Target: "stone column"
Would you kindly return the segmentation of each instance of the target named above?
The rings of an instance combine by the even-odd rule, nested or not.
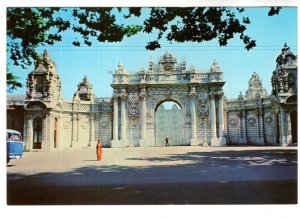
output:
[[[111,142],[111,147],[119,147],[118,129],[118,97],[116,96],[114,96],[113,113],[113,140]]]
[[[230,140],[230,133],[229,120],[229,111],[226,111],[226,122],[227,132],[227,136]]]
[[[259,120],[258,118],[259,124],[259,132],[260,130],[259,135],[260,138],[259,139],[259,144],[264,144],[264,129],[263,116],[263,112],[261,108],[260,108],[258,112]]]
[[[238,113],[239,120],[238,121],[239,132],[238,137],[238,142],[236,143],[240,144],[244,144],[246,143],[245,132],[246,127],[244,126],[246,125],[245,120],[245,114],[244,110],[240,110]]]
[[[124,93],[120,95],[121,99],[121,143],[122,147],[127,147],[127,130],[126,113],[126,99],[127,95]]]
[[[72,116],[72,136],[70,148],[71,146],[72,148],[76,147],[76,143],[77,135],[76,137],[77,129],[77,117],[75,113],[73,113]]]
[[[140,95],[141,103],[141,133],[140,146],[147,146],[147,139],[146,141],[147,136],[147,132],[146,119],[147,112],[146,95],[146,91],[144,87],[141,91]]]
[[[280,127],[281,137],[281,144],[282,146],[286,146],[287,144],[286,129],[286,119],[285,117],[286,115],[284,106],[280,105],[280,125],[281,129]]]
[[[144,139],[146,138],[146,112],[147,110],[146,101],[144,98],[142,101],[142,115],[141,120],[142,122],[141,131],[142,129],[141,134],[141,138]]]
[[[79,122],[81,118],[79,113],[78,115],[77,113],[77,117],[76,121],[77,119],[76,124],[76,143],[78,146],[79,136]]]
[[[49,144],[48,146],[43,144],[43,142],[41,146],[43,150],[53,150],[54,148],[54,121],[55,123],[54,114],[52,113],[48,113],[50,114],[46,116],[47,121],[46,123],[44,118],[42,123],[43,127],[45,124],[45,129],[48,134],[49,140]]]
[[[63,129],[62,122],[63,124],[62,115],[60,115],[59,117],[58,115],[57,126],[57,140],[56,138],[57,142],[57,149],[60,150],[62,149],[62,145],[63,145],[62,141],[61,132]]]
[[[191,95],[190,109],[191,115],[191,145],[196,145],[200,144],[198,143],[197,134],[197,130],[196,113],[195,100],[195,96],[193,95]]]
[[[274,137],[273,141],[274,139],[274,144],[278,144],[279,143],[278,139],[280,138],[280,133],[278,132],[280,132],[278,124],[279,124],[278,117],[278,110],[274,109],[273,108],[274,112],[273,114],[274,120],[274,128],[275,126],[274,130],[275,132]]]
[[[238,114],[239,120],[238,121],[239,133],[238,136],[240,140],[243,136],[242,131],[243,130],[242,127],[242,111],[239,111]]]
[[[213,93],[211,93],[211,106],[210,111],[211,117],[210,115],[211,119],[211,146],[217,146],[218,144],[218,139],[216,135],[216,118],[215,101],[215,94]]]
[[[247,143],[247,137],[246,122],[246,113],[244,109],[242,112],[242,130],[244,143]]]
[[[94,117],[95,120],[93,121],[95,121],[94,126],[95,130],[94,128],[94,139],[96,143],[98,139],[99,139],[100,135],[100,126],[99,128],[100,124],[100,113],[96,113]]]
[[[238,113],[238,137],[237,141],[238,139],[237,143],[239,144],[243,144],[244,142],[243,133],[243,129],[242,116],[243,112],[241,109]]]
[[[221,94],[219,98],[219,145],[226,145],[226,139],[224,135],[224,116],[223,99],[223,94]]]
[[[93,146],[94,142],[95,144],[94,129],[95,131],[94,126],[94,114],[91,113],[90,116],[90,140],[89,145],[90,147]]]
[[[287,144],[290,145],[292,144],[292,140],[291,121],[290,117],[291,113],[290,112],[286,114],[287,122],[286,121],[287,125]]]
[[[27,117],[28,121],[27,119],[28,124],[26,138],[25,150],[27,151],[31,151],[33,148],[33,119],[31,115],[28,115]]]

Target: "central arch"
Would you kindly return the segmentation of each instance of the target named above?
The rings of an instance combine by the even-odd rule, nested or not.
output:
[[[183,145],[183,124],[184,126],[183,117],[183,112],[182,108],[179,103],[173,100],[165,100],[158,103],[155,110],[155,146],[159,147],[166,146],[166,138],[168,138],[169,144],[171,146],[179,146]]]

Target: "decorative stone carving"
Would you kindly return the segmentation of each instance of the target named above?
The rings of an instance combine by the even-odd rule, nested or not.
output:
[[[124,68],[121,62],[119,62],[118,65],[116,72],[118,74],[123,74],[125,69]]]
[[[210,72],[221,72],[220,68],[217,63],[215,59],[212,65],[210,70],[212,71]]]
[[[128,97],[128,114],[129,118],[134,119],[134,118],[138,118],[139,114],[139,97],[137,93],[133,93],[135,94],[129,94]]]
[[[236,127],[238,123],[238,119],[235,117],[233,117],[229,119],[229,123],[231,127]]]
[[[262,104],[262,97],[260,93],[256,93],[255,97],[257,106],[260,107]]]
[[[186,72],[186,60],[184,56],[182,59],[182,62],[181,67],[183,76],[185,76]]]
[[[250,117],[246,120],[248,121],[248,125],[251,126],[255,126],[256,122],[256,118],[254,117]]]
[[[87,129],[89,126],[89,122],[83,122],[81,125],[82,130],[83,129]]]
[[[196,87],[195,86],[191,86],[190,89],[189,95],[191,98],[195,98],[197,94],[196,91]]]
[[[122,89],[120,95],[119,95],[122,100],[126,100],[127,96],[126,91],[125,89]]]
[[[86,75],[84,77],[80,83],[78,84],[78,88],[76,93],[81,101],[89,101],[93,100],[94,97],[92,85],[89,82]]]
[[[141,83],[145,83],[146,79],[146,71],[143,65],[140,70],[140,81]]]
[[[271,125],[273,121],[273,120],[272,116],[268,115],[270,116],[266,116],[265,119],[265,123],[269,125]]]
[[[160,73],[164,73],[169,76],[171,73],[171,72],[176,70],[177,58],[175,56],[168,52],[167,52],[163,55],[164,56],[159,58],[159,69]]]
[[[47,98],[48,101],[58,100],[61,99],[61,83],[59,75],[56,72],[55,64],[51,59],[47,51],[45,50],[43,54],[40,57],[41,61],[39,60],[35,62],[35,69],[28,75],[26,84],[27,88],[27,99],[37,98],[37,99],[41,100],[41,98]]]
[[[142,88],[139,96],[141,100],[145,100],[146,96],[147,96],[146,89],[144,88]]]
[[[200,115],[203,116],[208,113],[208,109],[207,105],[203,104],[200,104],[199,107],[198,112],[199,110]]]
[[[151,109],[147,109],[147,111],[146,120],[147,124],[153,124],[153,117]]]
[[[267,95],[266,89],[263,88],[261,79],[259,77],[256,72],[254,72],[251,78],[248,83],[248,90],[246,92],[245,98],[255,98],[258,92],[261,96],[263,96]]]
[[[290,50],[290,47],[285,43],[281,53],[277,58],[276,61],[279,66],[289,65],[290,66],[294,66],[295,64],[295,62],[297,58]]]
[[[201,103],[204,103],[206,100],[207,102],[208,96],[207,90],[202,89],[199,93],[199,99]]]
[[[244,97],[242,93],[241,91],[238,97],[238,101],[239,107],[240,109],[244,107],[245,105]]]
[[[191,65],[190,68],[190,72],[191,74],[195,74],[196,72],[194,65]]]
[[[201,103],[198,107],[198,114],[201,120],[201,123],[206,123],[208,119],[209,111],[208,111],[209,109],[207,105],[203,103]]]
[[[171,97],[172,98],[179,100],[179,102],[181,105],[182,107],[184,100],[185,102],[185,96],[184,98],[183,94],[177,93],[173,93]]]
[[[100,125],[103,129],[107,128],[110,124],[110,119],[108,118],[102,118],[100,121]]]
[[[71,124],[71,122],[69,121],[65,121],[63,125],[64,128],[66,129],[70,128]]]
[[[152,74],[154,71],[154,61],[152,57],[151,57],[149,61],[149,74]]]

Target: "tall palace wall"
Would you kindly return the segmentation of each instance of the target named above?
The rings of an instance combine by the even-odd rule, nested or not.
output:
[[[159,58],[157,63],[150,59],[148,69],[142,68],[136,72],[128,72],[123,65],[119,64],[113,76],[113,96],[109,98],[98,98],[93,91],[92,85],[85,76],[79,84],[76,92],[71,100],[64,99],[61,93],[62,86],[60,78],[56,71],[56,65],[46,50],[42,55],[43,62],[35,62],[35,69],[27,76],[27,91],[25,96],[7,95],[7,128],[16,129],[23,133],[27,151],[41,150],[45,151],[59,149],[83,148],[95,145],[100,137],[105,147],[152,146],[163,146],[164,139],[168,133],[174,145],[181,145],[224,146],[232,144],[279,145],[291,145],[297,143],[297,56],[285,45],[276,61],[276,68],[272,75],[272,93],[267,94],[258,75],[254,72],[250,79],[245,94],[241,92],[236,99],[227,99],[224,95],[223,88],[225,84],[222,71],[215,61],[209,70],[196,70],[193,65],[187,67],[184,57],[180,63],[175,56],[167,52]],[[170,117],[171,122],[162,121],[167,111],[160,106],[167,101],[172,101],[178,104],[179,108],[171,108],[176,118]]]

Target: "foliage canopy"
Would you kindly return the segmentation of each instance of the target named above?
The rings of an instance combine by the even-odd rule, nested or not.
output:
[[[196,42],[200,43],[217,39],[220,46],[226,46],[229,40],[237,35],[245,46],[245,49],[249,50],[256,46],[256,41],[245,33],[247,27],[251,22],[249,18],[243,15],[244,8],[208,7],[182,8],[178,7],[142,8],[135,7],[133,8],[7,8],[7,46],[10,57],[14,65],[24,68],[32,64],[32,61],[39,60],[39,55],[36,51],[37,47],[45,45],[52,45],[63,40],[63,32],[68,31],[74,32],[74,38],[71,43],[75,46],[80,46],[84,44],[91,47],[95,40],[99,42],[120,42],[126,37],[130,37],[141,32],[149,34],[157,34],[156,39],[148,42],[145,48],[149,50],[154,50],[161,47],[160,41],[163,37],[170,42]],[[281,9],[280,7],[271,7],[267,16],[272,16],[279,13]],[[142,23],[137,25],[127,23],[134,17],[142,19]],[[16,77],[7,77],[8,82],[16,81]],[[148,13],[144,13],[147,9]]]

